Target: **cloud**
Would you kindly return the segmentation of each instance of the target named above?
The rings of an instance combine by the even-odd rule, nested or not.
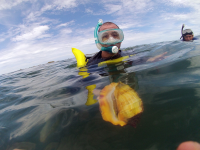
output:
[[[43,1],[44,3],[43,5],[39,3],[37,4],[39,5],[33,5],[31,10],[29,11],[27,16],[26,19],[27,22],[34,22],[40,20],[40,22],[45,19],[46,20],[48,19],[45,17],[41,17],[45,12],[49,11],[51,13],[55,12],[59,12],[60,10],[69,11],[74,11],[74,9],[71,9],[78,6],[80,4],[76,1],[78,0],[49,0],[47,1]],[[50,21],[54,20],[55,22],[55,19],[49,19]]]
[[[138,22],[133,22],[135,23],[131,22],[127,22],[123,23],[120,23],[119,25],[120,29],[127,29],[135,27],[141,27],[142,25]]]
[[[154,1],[150,0],[139,0],[141,1],[133,0],[115,0],[117,1],[111,0],[103,0],[102,2],[106,13],[109,15],[113,16],[114,20],[110,20],[112,21],[119,25],[119,27],[123,29],[143,27],[151,22],[150,17],[150,15],[156,5]]]
[[[152,8],[153,2],[150,0],[139,0],[141,1],[135,0],[123,0],[122,2],[123,6],[125,12],[126,9],[126,11],[128,10],[129,12],[142,13],[147,11],[150,10],[151,6]]]
[[[61,35],[65,35],[73,32],[72,29],[65,28],[65,29],[60,30],[60,33]]]
[[[0,53],[1,57],[0,58],[1,73],[5,73],[9,72],[42,64],[46,63],[50,61],[56,61],[74,57],[71,48],[74,47],[81,49],[85,53],[90,53],[89,51],[93,49],[93,53],[98,51],[95,46],[94,40],[89,40],[89,38],[93,37],[93,28],[83,29],[66,28],[62,28],[57,34],[53,34],[48,38],[43,38],[39,40],[34,40],[39,38],[42,34],[51,29],[46,26],[40,26],[32,28],[31,32],[27,32],[16,37],[15,39],[15,43],[13,43],[3,51],[1,49]],[[29,38],[31,40],[25,40]],[[27,27],[20,27],[23,28]],[[12,65],[17,64],[19,65]]]
[[[165,17],[162,19],[167,20],[171,19],[182,20],[186,20],[190,17],[189,16],[188,14],[167,14],[168,17]]]
[[[94,42],[89,41],[83,36],[73,36],[71,28],[66,28],[74,23],[74,19],[68,22],[63,23],[59,23],[64,20],[55,19],[48,16],[43,17],[46,11],[57,12],[61,10],[68,11],[72,8],[77,7],[79,3],[75,0],[63,0],[65,1],[57,0],[50,0],[48,1],[34,1],[37,2],[33,4],[27,9],[23,9],[22,15],[23,23],[7,27],[9,29],[3,33],[0,33],[0,43],[10,38],[11,41],[7,41],[7,46],[3,49],[1,49],[0,54],[1,73],[4,73],[20,69],[29,67],[35,65],[42,64],[46,62],[54,60],[54,61],[59,60],[65,59],[69,57],[73,57],[73,54],[71,52],[71,47],[81,46],[89,44]],[[8,6],[4,8],[7,9],[17,5],[17,4]],[[19,3],[26,2],[24,1],[16,1]],[[65,52],[69,50],[69,54]],[[19,64],[16,66],[12,64],[14,64]],[[48,33],[50,30],[51,34]]]
[[[4,33],[0,35],[0,42],[2,42],[6,40],[6,38],[7,38],[5,33]]]
[[[48,0],[50,1],[46,1],[45,5],[41,8],[41,12],[44,12],[48,10],[57,10],[66,9],[73,8],[78,6],[78,4],[77,0]]]
[[[74,23],[74,20],[72,20],[72,21],[60,24],[56,26],[56,28],[65,27]]]
[[[193,25],[199,25],[200,21],[198,18],[199,18],[200,12],[200,1],[192,0],[164,0],[160,2],[166,3],[165,4],[165,5],[174,7],[172,8],[176,10],[177,10],[177,12],[170,12],[161,13],[161,18],[163,18],[165,20],[171,21],[172,23],[177,22],[185,23],[185,24],[190,26]],[[181,8],[182,10],[183,11],[178,11],[178,9]]]
[[[40,39],[45,37],[49,37],[51,35],[45,34],[44,35],[45,31],[49,30],[49,28],[46,24],[45,26],[41,26],[35,27],[32,29],[32,31],[25,33],[21,35],[19,35],[14,38],[13,37],[13,41],[18,41],[27,40]]]
[[[117,12],[121,10],[122,8],[122,6],[120,5],[106,4],[105,5],[106,13],[108,14],[112,14]]]
[[[10,9],[15,6],[20,4],[20,3],[29,1],[31,0],[1,0],[0,3],[1,3],[0,6],[0,10]]]
[[[93,10],[89,8],[88,8],[84,10],[86,11],[84,12],[89,13],[93,13]]]
[[[167,3],[165,4],[174,5],[172,6],[184,7],[182,6],[187,7],[191,7],[195,9],[199,9],[200,3],[200,1],[196,0],[165,0],[163,1]]]
[[[171,31],[168,32],[169,36],[165,36],[167,35],[161,30],[156,31],[156,30],[153,32],[145,32],[130,30],[126,30],[125,32],[124,30],[125,39],[122,44],[123,47],[125,48],[131,46],[143,44],[147,44],[166,41],[178,40],[180,35],[178,30],[176,31],[171,30]]]
[[[136,14],[141,13],[145,13],[151,10],[153,5],[153,2],[150,0],[139,0],[141,1],[135,0],[116,0],[116,5],[115,3],[114,5],[112,0],[105,0],[103,1],[104,5],[104,6],[106,10],[107,14],[119,15],[123,15],[127,14],[130,15],[130,13],[134,16]]]
[[[77,6],[77,4],[76,0],[55,0],[54,3],[55,8],[59,10],[61,9],[72,8]]]

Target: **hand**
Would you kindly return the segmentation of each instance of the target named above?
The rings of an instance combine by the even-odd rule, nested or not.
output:
[[[177,150],[200,150],[200,144],[196,142],[191,141],[187,141],[182,143],[178,146]]]
[[[167,54],[167,52],[166,52],[162,54],[161,54],[147,60],[147,62],[152,62],[161,60],[169,56],[163,56]]]

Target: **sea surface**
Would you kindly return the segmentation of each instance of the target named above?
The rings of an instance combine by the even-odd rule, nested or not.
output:
[[[152,44],[133,46],[122,50],[128,54],[132,54],[132,56],[120,62],[114,64],[94,65],[81,70],[76,67],[76,59],[74,58],[56,62],[49,63],[6,74],[0,76],[0,150],[170,150],[175,150],[181,142],[191,140],[200,142],[200,40],[196,40],[192,42],[177,41],[172,41]],[[123,126],[117,126],[103,120],[100,112],[98,100],[98,92],[112,82],[120,82],[120,81],[128,85],[136,91],[143,102],[144,111],[141,116],[136,128],[129,125]],[[159,59],[152,61],[143,61],[161,54],[166,54]],[[90,95],[97,102],[91,105],[87,103]],[[91,85],[95,88],[96,94],[93,95],[87,88]]]

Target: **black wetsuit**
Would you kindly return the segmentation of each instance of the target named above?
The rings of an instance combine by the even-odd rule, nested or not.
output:
[[[199,38],[194,37],[192,40],[198,40]]]
[[[101,57],[102,51],[100,51],[93,56],[92,57],[88,57],[85,59],[88,59],[87,66],[100,63],[101,62],[108,60],[116,59],[122,57],[121,52],[121,50],[119,50],[119,52],[115,55],[113,57],[105,58],[105,59]]]
[[[111,64],[107,65],[106,70],[104,73],[102,70],[102,74],[99,75],[104,76],[110,76],[110,82],[118,82],[120,81],[124,83],[129,85],[130,86],[134,89],[136,90],[138,87],[137,78],[134,72],[127,74],[125,70],[127,68],[133,65],[142,64],[140,63],[145,63],[149,57],[145,56],[143,57],[138,57],[138,59],[132,60],[129,61],[125,63],[126,62],[119,62],[115,64]],[[97,64],[104,61],[109,60],[120,58],[120,57],[133,55],[135,53],[132,51],[122,51],[120,50],[117,54],[112,57],[111,57],[104,59],[101,57],[102,51],[100,51],[93,56],[91,57],[87,57],[88,61],[87,66],[89,66]]]
[[[92,65],[97,64],[104,61],[116,59],[121,57],[126,56],[134,55],[134,52],[132,51],[123,51],[123,53],[120,49],[119,52],[115,55],[112,57],[107,58],[105,59],[101,57],[102,51],[100,51],[93,56],[92,57],[88,57],[85,59],[88,59],[87,66],[88,66]],[[146,57],[140,57],[137,59],[133,61],[133,60],[131,61],[133,66],[134,65],[140,64],[146,62],[149,57],[145,56]]]

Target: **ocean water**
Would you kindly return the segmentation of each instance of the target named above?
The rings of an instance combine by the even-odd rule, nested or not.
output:
[[[75,58],[65,60],[37,66],[3,75],[0,76],[0,150],[103,150],[163,150],[176,149],[179,144],[184,141],[191,140],[200,142],[200,40],[190,42],[174,41],[136,46],[124,49],[128,53],[135,54],[121,63],[100,66],[94,65],[87,68],[81,72],[76,66],[76,62]],[[99,108],[99,102],[92,105],[86,105],[89,91],[85,88],[91,85],[96,85],[96,91],[100,90],[112,82],[118,82],[120,81],[128,85],[136,91],[143,102],[144,111],[141,116],[136,128],[128,125],[122,127],[114,125],[103,120]],[[150,58],[164,53],[167,52],[165,56],[167,56],[153,62],[139,61],[143,58]],[[92,99],[97,99],[99,94],[95,94]]]

